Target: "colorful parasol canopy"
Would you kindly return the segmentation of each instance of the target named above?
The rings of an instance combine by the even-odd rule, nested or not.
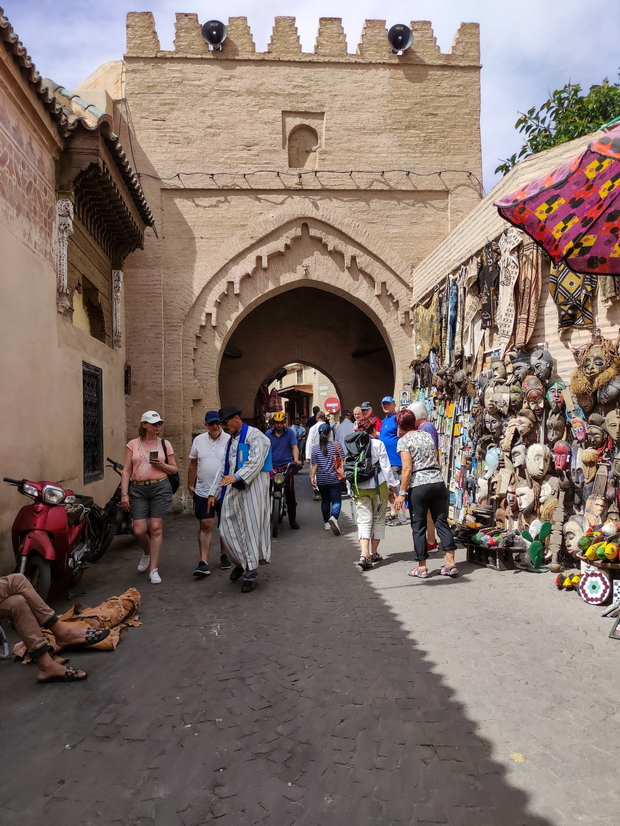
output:
[[[502,217],[529,235],[545,249],[556,264],[563,261],[576,272],[603,275],[620,275],[620,124],[590,143],[583,153],[541,177],[525,185],[494,204]]]

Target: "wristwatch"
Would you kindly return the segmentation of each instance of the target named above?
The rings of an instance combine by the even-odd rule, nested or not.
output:
[[[407,495],[407,491],[399,490],[399,496],[405,496]]]

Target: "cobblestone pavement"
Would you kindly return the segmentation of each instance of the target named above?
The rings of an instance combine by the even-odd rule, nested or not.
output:
[[[71,685],[36,686],[34,667],[0,662],[4,690],[0,736],[2,826],[120,824],[128,826],[243,826],[260,823],[272,826],[392,826],[410,824],[533,826],[618,824],[617,743],[620,645],[606,637],[612,624],[574,595],[554,591],[551,575],[503,574],[465,565],[458,581],[434,576],[421,583],[404,576],[411,566],[410,533],[406,527],[388,529],[382,566],[364,574],[355,566],[357,547],[351,522],[341,519],[346,535],[337,538],[323,530],[318,504],[311,501],[304,475],[299,479],[301,531],[293,532],[285,525],[274,545],[273,563],[260,569],[260,588],[246,595],[218,567],[205,582],[190,577],[197,558],[196,521],[181,515],[167,521],[160,586],[152,586],[134,569],[140,556],[131,540],[122,538],[82,580],[88,593],[78,599],[91,605],[134,584],[142,591],[142,627],[128,630],[116,652],[73,652],[71,663],[90,671],[87,682]]]

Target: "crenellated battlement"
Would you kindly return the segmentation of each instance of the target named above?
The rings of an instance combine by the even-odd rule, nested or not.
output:
[[[208,46],[201,36],[201,23],[197,14],[176,13],[174,51],[161,50],[153,14],[149,12],[132,12],[127,15],[127,57],[172,58],[204,58],[214,60],[238,59],[249,60],[360,63],[408,64],[450,66],[480,66],[479,27],[478,23],[461,23],[449,51],[445,54],[438,48],[430,21],[414,21],[410,24],[414,38],[412,47],[402,55],[393,55],[388,41],[386,20],[366,20],[355,54],[348,52],[345,32],[340,18],[320,18],[314,52],[303,53],[294,17],[283,16],[275,18],[272,34],[266,52],[257,52],[246,17],[231,17],[227,24],[229,34],[220,51],[209,51]]]

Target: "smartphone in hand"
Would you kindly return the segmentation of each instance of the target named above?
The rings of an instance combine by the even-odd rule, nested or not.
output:
[[[158,460],[159,455],[159,451],[157,450],[152,450],[154,451],[150,451],[149,458],[149,462],[151,463]]]

